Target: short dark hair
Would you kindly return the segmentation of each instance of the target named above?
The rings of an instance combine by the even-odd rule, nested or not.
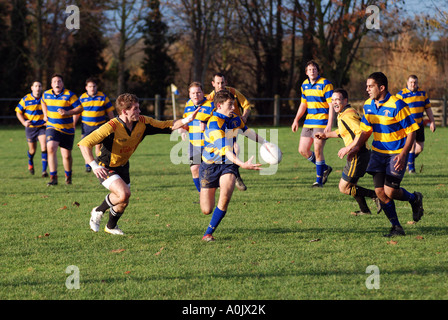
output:
[[[418,77],[416,75],[412,74],[413,75],[409,75],[408,79],[413,78],[411,79],[418,80]]]
[[[311,60],[307,62],[305,66],[305,72],[306,70],[310,64],[311,65],[312,65],[316,67],[318,71],[319,72],[320,72],[320,68],[317,62],[313,60]]]
[[[214,97],[214,103],[216,107],[219,104],[221,104],[228,100],[230,100],[234,101],[235,99],[234,95],[228,90],[226,89],[224,89],[217,92]]]
[[[51,76],[51,80],[52,79],[56,77],[59,77],[63,82],[63,76],[61,74],[55,73]]]
[[[343,99],[347,99],[348,101],[348,95],[347,91],[341,88],[338,88],[334,90],[333,93],[338,93],[342,95]]]
[[[388,91],[388,80],[385,74],[381,72],[375,72],[370,75],[369,75],[368,79],[370,79],[374,80],[376,84],[380,87],[380,86],[384,86],[385,87],[385,91]]]
[[[93,83],[97,85],[98,85],[98,83],[97,79],[93,77],[90,77],[86,79],[85,84],[86,85],[88,85],[88,83]]]

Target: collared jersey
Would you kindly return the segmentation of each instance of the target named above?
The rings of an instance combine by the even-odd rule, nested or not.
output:
[[[431,107],[429,99],[425,91],[421,90],[418,88],[414,93],[407,88],[402,89],[396,96],[407,104],[410,110],[411,115],[418,124],[421,124],[423,120],[425,110]]]
[[[59,114],[57,110],[61,108],[69,111],[81,105],[80,104],[78,97],[71,91],[67,89],[63,89],[59,95],[54,95],[52,88],[43,93],[42,101],[46,103],[47,107],[47,128],[53,128],[61,132],[68,134],[74,134],[75,132],[73,120],[73,116],[63,116]]]
[[[336,133],[343,139],[345,146],[350,145],[354,140],[354,139],[362,133],[362,130],[360,129],[361,117],[355,109],[348,104],[338,115],[337,120],[338,129],[336,129]],[[366,141],[365,148],[368,148],[368,145]]]
[[[114,110],[114,108],[108,97],[102,92],[98,91],[94,96],[89,96],[87,92],[82,94],[79,99],[83,109],[81,116],[82,116],[82,123],[83,123],[89,126],[99,126],[103,124],[108,120],[107,113]]]
[[[389,154],[396,154],[400,153],[405,144],[407,135],[412,132],[418,129],[419,127],[412,117],[408,107],[403,101],[388,93],[384,100],[379,101],[378,109],[374,100],[370,99],[366,100],[363,108],[364,112],[361,122],[360,129],[366,132],[373,132],[372,150],[380,153]]]
[[[301,86],[301,103],[305,103],[307,106],[307,115],[303,127],[308,128],[324,128],[328,125],[329,111],[329,105],[333,92],[333,86],[330,81],[320,76],[313,85],[310,83],[309,79],[306,79]]]
[[[251,107],[250,103],[242,93],[236,89],[232,87],[227,87],[226,85],[225,89],[229,91],[233,94],[235,98],[234,105],[235,106],[234,111],[238,116],[242,116],[242,112],[247,109],[250,109]],[[213,90],[207,97],[207,99],[213,101],[215,95],[215,91]]]
[[[147,116],[139,116],[139,120],[134,123],[134,128],[130,131],[118,116],[109,121],[93,132],[79,141],[78,146],[85,146],[92,148],[98,144],[102,144],[101,151],[97,158],[100,164],[110,168],[122,166],[126,165],[130,158],[146,135],[161,134],[170,134],[173,123],[173,120],[163,121],[159,121]]]
[[[203,132],[200,127],[201,122],[207,122],[210,118],[212,114],[215,107],[213,102],[208,100],[204,98],[204,99],[200,104],[196,106],[191,99],[187,101],[183,115],[183,119],[187,117],[194,112],[197,108],[201,108],[193,121],[189,123],[189,138],[190,144],[196,147],[203,147],[204,145]]]
[[[228,150],[233,152],[233,147],[240,129],[244,132],[248,129],[242,120],[241,117],[234,113],[229,117],[215,111],[207,124],[207,126],[204,134],[205,146],[202,156],[203,161],[210,164],[215,163],[219,164],[232,163],[226,157],[225,155]]]
[[[14,111],[23,114],[25,120],[30,120],[30,127],[41,127],[45,125],[44,117],[41,105],[41,97],[36,98],[30,93],[23,97],[20,101],[16,107]]]

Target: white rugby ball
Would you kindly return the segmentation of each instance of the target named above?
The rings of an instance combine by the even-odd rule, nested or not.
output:
[[[280,163],[282,159],[282,153],[278,146],[272,143],[268,142],[269,143],[264,143],[260,148],[260,155],[263,160],[267,163],[273,165]]]

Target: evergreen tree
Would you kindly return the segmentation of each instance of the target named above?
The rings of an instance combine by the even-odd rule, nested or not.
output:
[[[151,10],[145,20],[145,26],[142,28],[145,46],[144,50],[145,56],[142,66],[144,73],[144,83],[143,94],[147,97],[153,97],[158,94],[165,98],[167,87],[173,82],[176,69],[176,65],[174,61],[168,54],[169,45],[174,42],[174,37],[168,34],[168,26],[162,20],[162,15],[160,11],[160,0],[148,0],[148,4]]]

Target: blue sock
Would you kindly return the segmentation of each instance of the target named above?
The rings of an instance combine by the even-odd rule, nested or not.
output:
[[[218,226],[221,221],[224,217],[226,213],[226,211],[221,211],[217,206],[214,211],[209,225],[204,235],[208,234],[212,234]]]
[[[382,203],[382,207],[387,217],[393,226],[401,226],[396,212],[395,204],[393,200],[392,199],[389,203],[385,204]]]
[[[319,182],[317,183],[322,184],[322,182],[323,172],[326,170],[327,166],[325,163],[325,161],[316,161],[316,182]]]
[[[29,151],[27,152],[28,158],[28,164],[31,166],[35,165],[33,163],[34,153],[32,156],[29,152]]]
[[[408,164],[408,170],[415,170],[415,157],[416,159],[415,153],[411,153],[411,151],[408,156],[408,161],[407,166]]]
[[[57,171],[52,171],[54,172],[50,172],[50,176],[57,176]]]
[[[200,185],[200,179],[198,178],[193,178],[193,181],[198,191],[199,193],[201,188]]]
[[[313,163],[313,164],[317,164],[316,163],[315,153],[313,151],[311,155],[307,160]]]
[[[65,171],[64,170],[65,174],[66,177],[70,177],[72,175],[72,171]]]
[[[48,163],[47,160],[47,151],[43,151],[41,155],[42,163],[42,172],[46,172]]]
[[[403,188],[401,188],[401,189],[403,193],[403,199],[402,199],[403,201],[414,202],[416,198],[415,195],[415,194],[409,192]]]

